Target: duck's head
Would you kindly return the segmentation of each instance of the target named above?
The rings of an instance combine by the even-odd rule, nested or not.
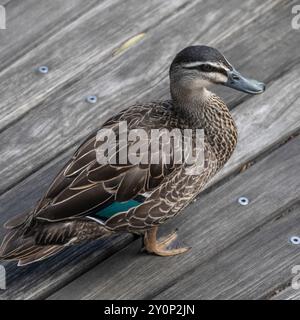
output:
[[[219,84],[236,89],[237,90],[251,94],[259,94],[265,91],[265,84],[255,80],[246,78],[239,73],[217,49],[206,46],[191,46],[184,49],[177,54],[171,65],[170,72],[171,86],[174,85],[178,86],[182,89],[191,90],[196,90],[201,88],[205,88],[212,84]]]

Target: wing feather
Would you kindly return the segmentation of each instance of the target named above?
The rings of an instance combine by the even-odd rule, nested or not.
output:
[[[97,141],[97,132],[94,132],[78,149],[74,154],[71,160],[60,172],[39,204],[34,212],[35,218],[50,221],[59,221],[67,219],[73,219],[78,217],[87,215],[94,210],[98,209],[114,201],[127,201],[145,193],[146,192],[155,190],[162,182],[168,176],[173,172],[175,168],[172,164],[166,165],[161,163],[161,156],[158,164],[132,164],[128,161],[124,164],[98,164],[97,159],[96,150],[101,142]],[[128,129],[144,128],[149,134],[151,129],[169,128],[170,123],[177,124],[174,113],[170,111],[169,105],[159,104],[158,103],[133,107],[122,112],[108,120],[102,127],[105,129],[109,128],[115,131],[117,137],[119,137],[118,127],[119,121],[127,121]],[[141,142],[148,145],[142,150],[151,150],[151,141],[147,140]],[[129,142],[128,147],[133,144],[136,142]],[[141,153],[141,157],[146,157],[147,155]]]

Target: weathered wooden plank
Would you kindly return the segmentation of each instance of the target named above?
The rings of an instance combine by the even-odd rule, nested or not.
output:
[[[51,1],[43,0],[29,0],[25,1],[19,0],[12,0],[5,3],[7,24],[7,29],[0,32],[1,49],[0,54],[0,70],[2,70],[16,60],[21,57],[26,53],[42,43],[46,39],[63,28],[78,17],[100,2],[96,0],[81,1],[79,0],[68,0],[64,1],[56,0]]]
[[[293,215],[290,223],[280,225],[281,233],[275,232],[267,226],[264,232],[258,235],[257,230],[269,222],[279,217],[282,213],[299,200],[300,181],[297,177],[300,163],[300,138],[298,137],[283,146],[249,169],[210,193],[202,196],[200,200],[188,207],[184,215],[169,224],[168,229],[172,229],[176,226],[180,228],[181,239],[191,245],[193,249],[185,255],[169,258],[137,254],[140,243],[137,241],[100,264],[53,295],[50,299],[140,299],[160,297],[171,298],[198,298],[202,291],[209,290],[210,286],[205,285],[215,278],[221,281],[222,265],[226,274],[230,267],[237,272],[234,263],[245,262],[246,256],[253,249],[251,258],[258,264],[275,262],[271,258],[274,254],[282,251],[281,259],[290,256],[289,261],[294,263],[300,254],[299,248],[288,245],[289,236],[294,234],[299,228],[299,217]],[[223,281],[228,281],[227,286],[223,289],[227,296],[238,292],[242,282],[235,286],[230,277],[226,280],[226,275]],[[231,252],[235,252],[234,247],[240,243],[243,247],[245,254],[239,249],[240,257],[228,254],[227,259],[220,260],[223,256],[222,251],[226,248]],[[236,200],[241,196],[247,196],[250,200],[250,205],[241,207]],[[210,266],[204,276],[199,271],[197,278],[192,272],[198,272],[206,261]],[[180,281],[184,281],[190,273],[193,275],[187,278],[195,284],[190,286],[180,285]],[[252,283],[251,277],[240,280],[245,281],[243,289]],[[211,289],[218,293],[217,281],[212,284]],[[262,257],[261,253],[265,253],[269,247],[271,251],[266,257]],[[274,247],[268,240],[278,238]],[[247,234],[252,239],[247,250]],[[275,268],[268,270],[270,274],[279,270]],[[263,247],[264,240],[264,251],[260,251],[259,246]],[[261,242],[254,242],[259,238]],[[175,287],[172,292],[167,291]],[[221,263],[227,264],[226,268]],[[221,264],[220,270],[217,265]],[[253,291],[249,289],[248,294]]]
[[[136,55],[129,51],[100,70],[96,68],[96,72],[84,74],[80,80],[69,87],[56,93],[55,97],[51,96],[35,110],[0,134],[3,149],[1,161],[10,165],[2,166],[0,171],[3,178],[0,184],[0,188],[2,192],[26,176],[76,142],[80,140],[101,123],[105,118],[137,100],[152,100],[161,96],[161,87],[155,85],[167,76],[167,67],[172,56],[177,50],[171,53],[170,47],[163,47],[158,40],[161,38],[166,40],[171,39],[179,26],[183,28],[186,18],[184,14],[168,21],[149,31],[147,40],[138,45],[141,55]],[[199,21],[199,15],[208,20],[204,25],[209,31],[219,18],[222,24],[231,23],[234,18],[233,13],[226,15],[223,8],[219,8],[219,2],[213,19],[208,19],[209,14],[203,8],[191,11],[191,20]],[[270,29],[264,27],[261,31],[261,46],[253,46],[251,40],[248,44],[250,56],[262,55],[262,59],[270,56],[270,48],[274,49],[274,41],[265,41],[265,37],[269,36],[269,31],[264,36],[264,30]],[[188,28],[180,38],[172,40],[172,46],[181,47],[187,44],[186,37],[191,37],[192,30]],[[241,27],[240,14],[241,6],[236,13],[236,23],[227,32],[241,31],[246,32],[250,26]],[[100,103],[92,106],[86,104],[84,97],[89,93],[98,93]],[[276,68],[282,65],[290,51],[284,45],[278,45],[282,50],[281,54],[276,53],[276,57],[281,57],[281,63],[276,63]],[[273,31],[277,30],[278,23],[274,16],[268,18],[268,15],[261,17]],[[231,53],[239,66],[249,59],[247,55],[239,56],[233,48]],[[284,23],[290,23],[290,12],[286,12],[289,8],[284,6],[277,17],[285,16]],[[264,77],[274,75],[274,61],[268,59],[268,68]],[[202,28],[204,42],[207,37],[218,37],[219,29],[206,33]],[[243,26],[254,18],[252,12],[247,15],[247,10],[242,22]],[[235,32],[233,37],[224,39],[229,46],[236,38],[237,34]],[[147,68],[147,77],[145,77],[145,57],[148,57]],[[256,49],[262,46],[266,49],[266,57],[263,51]],[[165,98],[168,84],[164,81]],[[30,165],[23,167],[24,161]],[[240,43],[236,41],[237,49]],[[197,34],[202,31],[194,30]],[[235,12],[232,8],[229,12]],[[282,33],[282,41],[285,41]],[[76,120],[77,126],[73,125]]]
[[[155,0],[142,3],[137,0],[131,0],[125,1],[114,0],[112,1],[97,2],[97,5],[74,21],[69,21],[68,25],[60,31],[43,40],[37,48],[28,52],[0,74],[1,85],[0,90],[1,99],[0,108],[2,116],[0,120],[0,129],[6,127],[31,109],[40,105],[49,94],[58,88],[62,88],[67,80],[77,81],[81,73],[88,71],[92,73],[96,70],[100,70],[113,59],[111,54],[112,50],[127,38],[158,24],[161,19],[165,19],[184,4],[186,4],[186,0],[164,1]],[[43,77],[35,71],[37,67],[46,64],[50,69],[50,73]]]
[[[247,101],[234,109],[233,113],[239,128],[240,134],[239,147],[232,160],[219,176],[219,179],[223,178],[240,166],[241,162],[247,162],[258,155],[263,151],[276,144],[286,135],[290,134],[299,120],[297,112],[297,99],[298,95],[297,91],[290,87],[291,90],[283,92],[280,89],[283,83],[297,83],[296,79],[298,70],[296,68],[293,75],[288,74],[274,82],[267,91],[261,98],[265,97],[265,101],[275,108],[270,107],[264,108],[263,113],[261,111],[261,106],[264,102],[257,102],[260,97],[256,97]],[[51,291],[57,283],[54,276],[49,277],[45,275],[45,270],[52,270],[54,275],[63,282],[73,278],[72,267],[66,273],[64,268],[68,267],[68,261],[72,261],[76,257],[80,259],[81,252],[69,251],[53,260],[56,262],[48,264],[48,261],[42,263],[43,267],[39,265],[38,273],[36,269],[31,270],[26,268],[26,272],[16,268],[10,264],[10,272],[15,275],[10,285],[12,289],[6,292],[7,297],[38,297],[41,291],[46,292],[46,288]],[[48,166],[44,168],[15,188],[8,192],[0,198],[0,205],[2,213],[0,217],[1,224],[11,216],[15,214],[19,214],[25,208],[30,208],[37,199],[40,194],[44,191],[59,168],[65,160],[61,161],[58,159]],[[87,269],[90,265],[100,261],[103,253],[109,254],[110,249],[109,245],[105,248],[90,245],[85,247],[89,252],[85,257],[86,264],[81,265],[82,271]],[[26,277],[36,279],[33,285],[24,292],[24,288],[18,288],[23,285]],[[209,203],[203,206],[208,208],[213,204]],[[110,245],[114,248],[114,240]],[[1,230],[0,236],[3,235],[3,230]],[[138,250],[134,251],[135,257]],[[294,104],[289,100],[294,100]],[[190,212],[194,210],[192,206]]]
[[[289,243],[289,236],[299,233],[300,221],[300,208],[299,206],[286,216],[263,227],[249,236],[242,239],[216,257],[207,262],[184,275],[177,283],[168,288],[162,293],[155,297],[155,299],[226,299],[234,300],[241,299],[262,299],[274,291],[281,285],[291,280],[293,276],[291,272],[292,268],[299,262],[300,254],[299,247]]]

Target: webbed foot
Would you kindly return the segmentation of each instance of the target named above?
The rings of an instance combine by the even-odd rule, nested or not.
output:
[[[145,249],[148,253],[152,253],[161,256],[172,256],[184,253],[190,250],[192,248],[188,247],[179,247],[180,242],[179,244],[178,238],[177,231],[172,232],[171,234],[161,239],[157,240],[156,235],[157,237],[157,231],[158,227],[155,227],[151,229],[147,231],[146,231],[144,239]]]

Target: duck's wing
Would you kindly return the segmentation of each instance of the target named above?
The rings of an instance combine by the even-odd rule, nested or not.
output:
[[[141,205],[134,207],[127,211],[116,214],[107,221],[106,226],[115,231],[125,231],[139,233],[163,223],[170,218],[180,213],[199,193],[211,178],[215,175],[219,168],[218,161],[209,144],[206,143],[204,147],[204,162],[200,170],[195,174],[191,174],[190,168],[185,166],[176,167],[161,183]]]
[[[157,164],[133,164],[127,160],[123,165],[108,163],[100,164],[98,157],[99,148],[101,149],[104,143],[99,137],[99,131],[92,134],[79,148],[75,153],[72,158],[56,177],[49,189],[36,207],[32,214],[35,219],[42,220],[46,220],[51,222],[77,218],[88,215],[92,212],[106,207],[115,202],[126,202],[155,189],[159,186],[164,179],[174,171],[177,165],[173,163],[171,158],[170,164],[163,164],[160,158]],[[129,130],[137,128],[141,128],[148,132],[153,128],[170,128],[174,127],[176,120],[172,112],[162,105],[160,106],[156,105],[138,106],[129,109],[117,115],[105,123],[101,129],[112,130],[116,135],[118,140],[119,128],[120,122],[126,122]],[[139,141],[141,157],[144,151],[149,151],[150,146],[149,139]],[[116,159],[120,156],[119,152],[115,150]],[[133,146],[136,142],[129,142],[127,146]]]

